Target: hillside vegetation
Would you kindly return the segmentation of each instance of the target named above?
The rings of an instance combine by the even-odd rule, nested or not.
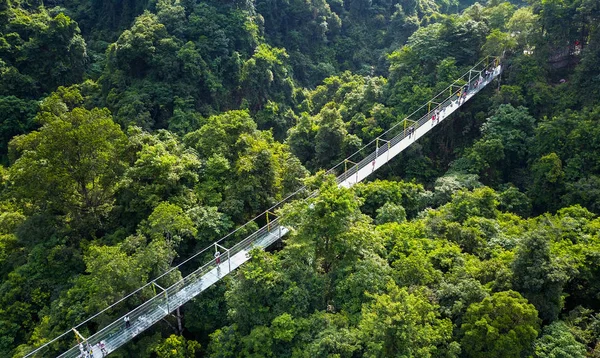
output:
[[[540,0],[476,3],[470,0],[206,0],[0,0],[0,357],[21,357],[121,298],[259,214],[303,185],[319,190],[319,196],[287,205],[276,212],[291,233],[270,252],[254,251],[248,263],[142,335],[111,355],[117,357],[600,357],[600,2],[596,0]],[[468,103],[365,182],[350,189],[338,188],[324,172],[407,116],[488,55],[503,55],[503,74]],[[132,302],[102,321],[107,324],[142,302]],[[77,343],[74,337],[51,349],[65,349]],[[87,337],[100,327],[86,326],[80,333]],[[255,227],[247,227],[235,236],[241,238]]]

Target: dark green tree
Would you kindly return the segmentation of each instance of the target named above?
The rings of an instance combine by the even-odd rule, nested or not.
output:
[[[513,272],[513,285],[516,290],[522,293],[524,297],[535,306],[538,311],[540,316],[544,321],[549,322],[554,321],[558,316],[562,308],[562,290],[564,285],[568,278],[565,272],[553,262],[550,250],[550,232],[537,231],[531,233],[523,238],[517,249],[517,254],[512,268]]]
[[[47,210],[63,214],[67,220],[74,220],[81,229],[87,224],[92,224],[90,229],[102,227],[103,219],[113,208],[116,185],[125,168],[122,156],[126,138],[118,125],[114,123],[108,110],[96,108],[90,111],[81,107],[69,109],[63,100],[53,97],[43,103],[37,119],[43,125],[40,129],[25,135],[15,137],[10,143],[14,162],[10,170],[10,179],[13,183],[13,194],[23,200],[29,202],[38,210]],[[69,102],[69,95],[78,96],[78,91],[65,93],[65,102]]]

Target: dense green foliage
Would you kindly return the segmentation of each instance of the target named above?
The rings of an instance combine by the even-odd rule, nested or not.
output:
[[[600,357],[600,2],[593,0],[541,0],[476,3],[470,0],[340,1],[50,0],[0,0],[0,357],[20,357],[116,301],[265,210],[304,184],[320,193],[309,200],[293,202],[276,211],[290,232],[274,252],[255,251],[246,265],[113,354],[118,357]],[[348,189],[338,188],[333,178],[318,171],[330,168],[386,130],[448,86],[483,56],[503,54],[504,74],[472,100],[374,175],[373,180]],[[141,302],[131,301],[80,330],[87,336]],[[175,271],[163,279],[168,285],[186,273]],[[76,344],[71,334],[54,350]],[[231,238],[240,239],[255,227],[250,225]]]

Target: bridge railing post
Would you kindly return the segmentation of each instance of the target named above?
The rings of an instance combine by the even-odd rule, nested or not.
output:
[[[467,91],[470,91],[471,89],[471,74],[473,70],[471,69],[470,68],[468,78]]]
[[[152,281],[153,286],[155,286],[157,287],[164,292],[166,304],[167,312],[165,313],[169,314],[170,312],[169,299],[167,290],[162,287],[154,281]]]
[[[348,179],[349,175],[348,177],[347,171],[348,171],[347,163],[353,164],[353,167],[351,168],[354,168],[356,173],[356,178],[358,178],[358,163],[352,161],[348,159],[345,159],[344,162],[344,174],[343,174],[345,179],[344,180]]]
[[[389,153],[390,145],[390,141],[382,139],[378,137],[377,140],[378,141],[382,141],[386,143],[387,147],[386,152],[387,150],[387,156],[386,163],[388,159],[389,161]],[[379,149],[382,148],[377,145],[376,152],[376,157],[377,159],[380,151]]]
[[[72,330],[74,333],[79,346],[81,347],[85,347],[82,349],[85,349],[85,352],[80,352],[83,354],[90,354],[91,348],[89,344],[87,339],[82,335],[79,333],[77,329],[73,328],[72,329]],[[81,338],[81,342],[80,340]]]
[[[266,213],[265,214],[267,223],[267,230],[270,232],[271,227],[270,222],[269,214],[270,214],[275,217],[277,217],[278,216],[274,213],[268,210],[264,212]]]
[[[230,249],[226,248],[223,246],[217,243],[215,243],[215,249],[217,253],[219,249],[220,248],[225,251],[227,255],[228,269],[228,273],[232,272],[231,271],[231,264]],[[215,255],[217,264],[217,270],[219,270],[220,260],[220,255]]]

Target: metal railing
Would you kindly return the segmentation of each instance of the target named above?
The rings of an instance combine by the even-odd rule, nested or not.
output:
[[[269,221],[269,216],[276,209],[307,194],[309,198],[317,195],[316,190],[309,194],[306,187],[302,187],[267,210],[204,249],[188,258],[181,263],[74,327],[29,353],[25,357],[42,357],[55,355],[61,351],[65,351],[58,357],[103,357],[103,351],[108,353],[112,352],[187,302],[248,260],[248,252],[255,247],[265,248],[289,232],[286,228],[279,225],[279,217]],[[386,154],[385,163],[402,151],[395,146],[402,145],[408,146],[412,143],[401,143],[407,138],[414,140],[423,135],[433,128],[424,125],[431,120],[432,115],[438,109],[441,114],[438,122],[444,119],[483,88],[501,73],[500,57],[486,57],[425,104],[332,168],[326,173],[336,175],[337,183],[350,186],[362,180],[375,170],[374,162]],[[222,262],[218,265],[212,251],[224,251],[227,257],[221,256]],[[254,227],[259,228],[239,241],[238,235]],[[86,338],[78,332],[85,329],[84,333],[90,333],[95,325],[102,327]],[[490,76],[484,77],[483,72],[489,68],[491,62],[494,70]],[[128,306],[141,300],[143,303],[129,312]],[[464,88],[468,88],[467,95],[461,104],[460,99]],[[120,317],[106,325],[101,324],[110,317]],[[368,167],[371,162],[374,168],[369,172]],[[78,344],[68,349],[76,340]],[[125,317],[130,322],[125,324]],[[258,225],[266,221],[266,225]],[[480,76],[485,78],[480,82]],[[386,145],[380,146],[380,142]]]
[[[418,131],[423,125],[432,120],[432,115],[438,110],[442,118],[436,120],[435,124],[446,118],[459,107],[471,98],[501,73],[501,68],[498,57],[494,57],[493,71],[486,77],[485,72],[487,65],[482,66],[490,56],[481,61],[444,90],[403,120],[390,128],[351,156],[345,159],[344,163],[351,162],[351,166],[343,171],[337,178],[338,185],[349,179],[388,151],[407,137],[416,136],[421,136],[425,133],[419,134]],[[358,162],[354,161],[361,151],[370,153],[362,158]],[[467,87],[467,97],[461,100],[462,91]],[[426,111],[416,121],[409,119],[417,117],[422,111]],[[399,134],[393,135],[399,128],[403,129]],[[330,172],[341,165],[337,164]],[[385,144],[380,147],[379,142]]]

